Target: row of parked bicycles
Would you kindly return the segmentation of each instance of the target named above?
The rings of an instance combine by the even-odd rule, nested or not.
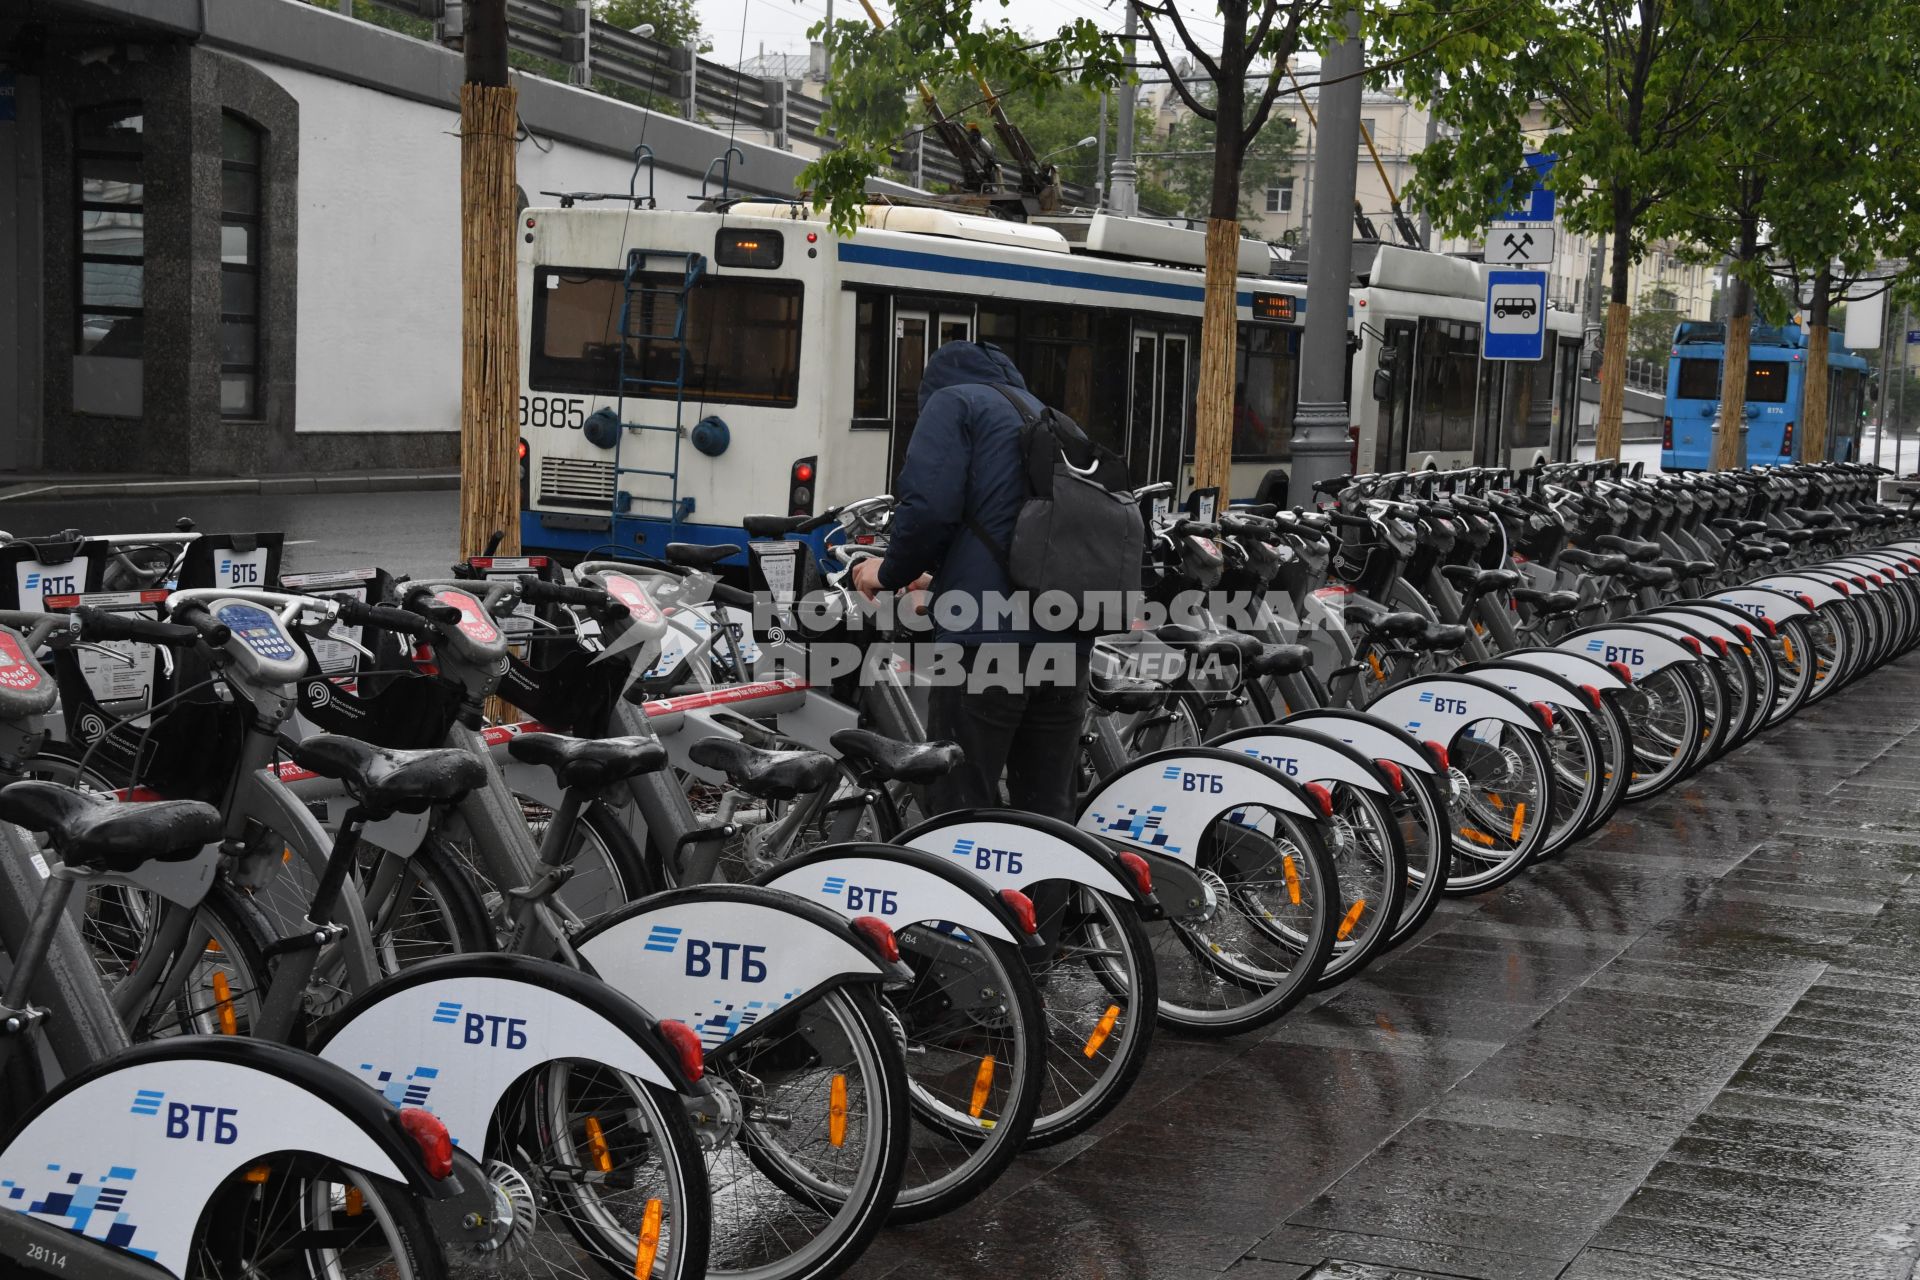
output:
[[[922,730],[925,687],[903,624],[878,626],[846,583],[857,559],[884,553],[894,504],[880,496],[817,515],[751,519],[746,585],[722,568],[742,547],[673,544],[656,560],[475,557],[439,579],[280,571],[277,535],[76,533],[0,545],[0,804],[0,1110],[0,1255],[29,1274],[117,1276],[600,1275],[805,1280],[846,1269],[884,1225],[946,1213],[984,1191],[1024,1148],[1063,1142],[1124,1105],[1158,1028],[1205,1035],[1254,1031],[1417,935],[1444,896],[1495,888],[1920,641],[1920,532],[1912,509],[1877,501],[1878,471],[1848,464],[1649,478],[1606,465],[1342,477],[1321,509],[1170,510],[1153,492],[1145,624],[1095,645],[1075,822],[992,808],[927,814],[922,790],[959,760]]]

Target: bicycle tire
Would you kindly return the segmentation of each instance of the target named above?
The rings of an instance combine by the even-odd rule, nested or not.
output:
[[[1451,868],[1452,854],[1451,824],[1440,782],[1434,775],[1401,769],[1401,788],[1392,805],[1399,819],[1409,862],[1409,892],[1403,896],[1400,916],[1389,936],[1388,947],[1397,947],[1416,933],[1438,909]]]
[[[1463,725],[1446,744],[1453,784],[1448,811],[1454,825],[1452,842],[1454,860],[1445,892],[1452,897],[1476,894],[1504,885],[1525,870],[1543,845],[1549,829],[1549,821],[1527,823],[1522,804],[1537,805],[1552,813],[1553,778],[1540,734],[1500,722],[1499,736],[1474,732],[1479,722]],[[1485,777],[1481,794],[1475,795],[1476,780],[1462,762],[1491,765],[1497,754],[1502,777]],[[1516,771],[1523,774],[1524,793],[1509,780]],[[1479,840],[1466,833],[1478,832]]]
[[[440,835],[431,832],[410,857],[401,858],[361,840],[355,849],[356,865],[361,867],[372,945],[383,971],[389,975],[434,956],[497,951],[498,937],[466,863]],[[396,880],[379,901],[370,893],[379,876],[365,874],[369,860],[376,869],[387,858],[397,859]]]
[[[1334,803],[1333,830],[1329,851],[1334,859],[1341,894],[1342,916],[1328,960],[1315,983],[1315,990],[1330,989],[1364,970],[1373,959],[1386,951],[1408,883],[1408,855],[1399,823],[1394,820],[1383,797],[1340,782],[1328,787]],[[1379,894],[1370,902],[1367,893]]]
[[[266,917],[245,893],[218,877],[193,911],[194,919],[186,946],[199,931],[210,935],[211,942],[176,991],[167,994],[148,988],[139,1011],[126,1021],[129,1038],[137,1042],[177,1034],[249,1035],[271,977],[266,951],[275,936]],[[134,974],[152,973],[162,981],[175,957],[151,954],[152,932]],[[224,981],[224,997],[215,975]]]
[[[361,1248],[381,1260],[376,1273],[394,1280],[441,1280],[448,1275],[441,1249],[413,1192],[404,1186],[298,1152],[278,1154],[245,1170],[237,1170],[218,1188],[203,1209],[188,1253],[191,1280],[225,1280],[235,1274],[225,1261],[238,1258],[242,1275],[268,1275],[267,1269],[242,1254],[282,1261],[287,1247],[266,1230],[284,1216],[292,1240],[325,1239],[329,1245],[299,1247],[305,1259],[303,1274],[338,1275],[339,1239],[359,1227],[355,1240],[368,1240]],[[249,1249],[243,1233],[250,1232],[264,1242]]]

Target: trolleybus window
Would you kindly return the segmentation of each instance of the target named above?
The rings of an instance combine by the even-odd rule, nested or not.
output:
[[[1421,319],[1417,352],[1417,374],[1408,455],[1440,451],[1463,451],[1471,448],[1472,420],[1479,360],[1479,324],[1430,318]]]
[[[799,375],[801,283],[762,277],[707,276],[687,295],[685,396],[696,401],[795,405]],[[619,393],[622,306],[626,299],[622,272],[541,268],[536,270],[528,383],[533,390],[612,395]],[[673,399],[679,345],[671,338],[678,318],[677,277],[649,274],[646,285],[666,292],[634,293],[625,367],[629,377],[670,384],[629,388],[628,395]]]
[[[1719,398],[1721,363],[1718,359],[1692,357],[1680,359],[1676,386],[1676,397],[1682,399],[1710,400]]]
[[[1550,350],[1539,362],[1509,362],[1502,365],[1505,371],[1505,385],[1502,399],[1503,435],[1506,448],[1545,448],[1548,444],[1553,411],[1552,385],[1554,353]]]
[[[1232,456],[1235,461],[1284,460],[1290,456],[1290,441],[1296,407],[1300,329],[1263,325],[1241,325],[1236,355],[1234,422]]]
[[[1746,400],[1753,403],[1785,403],[1788,396],[1788,364],[1776,361],[1757,361],[1749,365]]]
[[[891,363],[891,350],[888,300],[883,294],[858,294],[856,298],[856,334],[854,358],[854,417],[857,425],[885,428],[889,420],[889,371]]]

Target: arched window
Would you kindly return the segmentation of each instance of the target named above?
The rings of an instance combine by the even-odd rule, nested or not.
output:
[[[261,218],[263,132],[234,114],[222,113],[221,229],[220,411],[224,418],[259,418]]]
[[[79,301],[75,353],[87,363],[76,367],[74,406],[77,411],[129,417],[140,415],[143,352],[145,236],[144,220],[143,119],[139,103],[118,103],[82,110],[75,116],[75,151],[78,182]]]

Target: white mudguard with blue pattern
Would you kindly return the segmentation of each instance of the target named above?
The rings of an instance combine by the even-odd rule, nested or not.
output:
[[[1365,791],[1386,795],[1388,787],[1361,762],[1306,736],[1306,731],[1294,732],[1280,726],[1273,726],[1256,733],[1214,743],[1222,749],[1246,755],[1275,769],[1287,778],[1301,783],[1316,782],[1344,783]]]
[[[1394,687],[1366,707],[1367,713],[1397,726],[1423,740],[1433,740],[1446,747],[1466,727],[1489,721],[1514,725],[1530,731],[1540,727],[1525,708],[1516,704],[1504,691],[1472,681],[1441,676],[1417,678]]]
[[[1371,759],[1389,761],[1402,768],[1426,774],[1435,773],[1434,761],[1417,747],[1409,744],[1399,735],[1372,721],[1366,714],[1339,708],[1301,710],[1281,723],[1296,723],[1312,731],[1325,733],[1361,751]]]
[[[605,926],[580,945],[580,952],[600,977],[660,1017],[681,1020],[694,1028],[709,1051],[822,984],[848,976],[869,979],[883,975],[881,967],[846,939],[799,915],[773,907],[727,900],[677,902],[653,909],[641,908]]]
[[[769,887],[791,892],[838,911],[849,919],[867,915],[881,919],[897,932],[912,923],[945,922],[1010,943],[1017,941],[995,913],[962,887],[918,867],[872,855],[850,855],[810,862],[763,882]]]
[[[905,846],[948,858],[995,890],[1018,889],[1044,881],[1066,881],[1125,898],[1131,892],[1102,863],[1068,841],[1041,830],[1014,823],[969,817],[963,810],[934,820],[938,825],[919,831]]]
[[[1716,602],[1729,605],[1756,618],[1771,621],[1777,624],[1792,618],[1806,615],[1811,611],[1792,590],[1750,586],[1722,592],[1712,597]]]
[[[1269,767],[1226,751],[1204,750],[1144,759],[1106,779],[1082,807],[1077,827],[1103,838],[1151,851],[1195,867],[1199,842],[1207,827],[1240,809],[1255,807],[1284,811],[1318,821],[1319,816]]]
[[[1698,656],[1679,641],[1650,628],[1627,625],[1610,625],[1576,633],[1561,641],[1557,647],[1570,652],[1582,654],[1602,662],[1619,662],[1628,668],[1636,683],[1676,663],[1700,660]]]

